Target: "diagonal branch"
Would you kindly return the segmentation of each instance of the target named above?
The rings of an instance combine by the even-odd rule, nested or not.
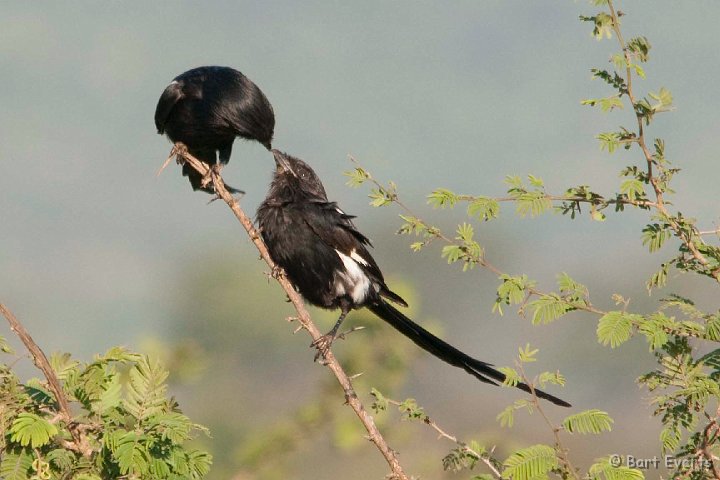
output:
[[[32,356],[33,362],[43,373],[48,382],[48,386],[57,401],[60,415],[67,424],[77,447],[77,451],[85,452],[84,444],[79,432],[73,426],[68,400],[63,391],[60,383],[45,354],[35,342],[25,328],[13,314],[4,304],[0,303],[0,312],[6,319],[10,325],[11,330],[15,332]]]
[[[297,312],[299,321],[304,329],[308,331],[314,341],[318,340],[322,335],[313,322],[300,295],[294,288],[282,271],[272,260],[258,230],[254,226],[251,220],[241,208],[238,202],[228,191],[221,176],[211,169],[205,164],[188,153],[186,147],[180,143],[176,143],[171,152],[171,156],[176,155],[181,161],[185,162],[204,176],[210,175],[215,191],[219,197],[228,205],[258,250],[262,258],[276,275],[273,275],[284,290]],[[346,403],[351,407],[362,423],[368,433],[368,439],[373,442],[383,456],[390,467],[394,480],[409,480],[404,472],[395,453],[388,445],[375,424],[372,417],[365,408],[354,390],[350,379],[332,353],[328,351],[324,356],[325,364],[333,373],[344,392]]]

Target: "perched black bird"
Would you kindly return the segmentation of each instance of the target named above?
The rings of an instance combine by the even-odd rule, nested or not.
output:
[[[190,154],[217,170],[229,162],[233,143],[237,136],[259,142],[270,151],[275,121],[272,106],[259,88],[240,72],[229,67],[207,66],[190,70],[176,77],[163,92],[156,107],[155,122],[159,134],[165,133],[173,143],[182,142],[187,146]],[[203,176],[186,164],[183,168],[183,175],[188,176],[193,189],[214,193],[212,186],[202,187]],[[240,193],[237,189],[229,188],[234,193]]]
[[[323,185],[314,171],[304,161],[272,149],[277,167],[267,196],[258,209],[257,218],[262,235],[273,261],[284,269],[289,279],[308,302],[326,309],[341,309],[341,315],[332,330],[314,345],[322,351],[328,348],[336,336],[339,326],[351,310],[366,307],[422,348],[445,362],[463,369],[483,382],[494,384],[505,380],[505,375],[487,363],[474,359],[433,335],[412,321],[390,304],[388,300],[403,306],[408,306],[404,300],[389,289],[377,264],[366,248],[371,242],[355,228],[350,216],[339,209],[336,203],[328,201]],[[570,406],[567,402],[536,389],[537,396],[561,406]],[[531,391],[530,386],[518,382],[517,387],[527,392]]]

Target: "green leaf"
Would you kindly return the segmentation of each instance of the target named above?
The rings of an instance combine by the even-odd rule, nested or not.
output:
[[[667,281],[669,267],[669,263],[662,263],[659,270],[653,274],[646,284],[646,287],[649,294],[653,288],[660,288],[666,285]]]
[[[212,457],[208,452],[197,450],[191,450],[186,456],[187,465],[192,479],[198,479],[204,477],[209,471],[212,461]]]
[[[538,379],[538,383],[542,386],[548,383],[556,385],[565,386],[565,377],[558,371],[554,372],[543,372],[539,375]]]
[[[473,201],[468,204],[467,211],[468,216],[477,218],[481,220],[488,221],[498,217],[500,206],[496,200],[486,197],[476,197]]]
[[[566,417],[563,422],[563,428],[569,433],[592,434],[598,434],[606,431],[610,431],[614,422],[607,412],[595,409],[591,409]]]
[[[627,49],[641,62],[648,62],[649,52],[651,46],[646,37],[642,36],[643,37],[636,37],[631,39],[627,43]],[[644,79],[644,73],[642,76]]]
[[[15,352],[14,351],[10,345],[7,342],[6,338],[0,335],[0,352],[5,353],[11,354]]]
[[[522,480],[538,480],[548,478],[546,474],[558,466],[558,461],[554,449],[547,445],[537,444],[517,451],[508,457],[503,463],[505,468],[502,473],[503,479]]]
[[[524,348],[520,347],[518,357],[521,362],[525,363],[529,363],[537,361],[537,357],[536,359],[535,356],[539,351],[539,349],[532,349],[528,342]]]
[[[526,192],[517,196],[516,205],[516,211],[521,217],[525,217],[529,214],[533,217],[537,216],[551,209],[552,207],[552,202],[543,191],[537,191],[535,192]]]
[[[50,358],[50,363],[57,376],[61,380],[65,380],[74,373],[76,373],[79,362],[72,359],[70,353],[53,353]]]
[[[474,234],[474,229],[472,225],[465,222],[457,227],[457,239],[467,242],[472,241]]]
[[[622,109],[624,106],[622,101],[618,95],[614,95],[612,96],[603,98],[587,99],[581,101],[581,105],[587,105],[592,107],[596,106],[600,106],[602,112],[609,112],[617,108]]]
[[[612,17],[608,14],[604,12],[600,12],[594,16],[580,16],[580,21],[591,22],[594,24],[593,35],[598,41],[605,37],[609,39],[612,37]],[[607,2],[607,0],[592,0],[595,1]]]
[[[48,443],[52,437],[58,434],[58,430],[56,426],[50,423],[45,419],[35,414],[26,412],[21,412],[13,422],[9,430],[11,441],[18,443],[22,446],[30,446],[34,448],[40,447]]]
[[[178,412],[164,412],[150,418],[147,425],[148,429],[159,434],[160,438],[168,440],[175,444],[180,444],[190,437],[190,433],[193,427],[193,424],[188,417]]]
[[[598,341],[605,346],[609,344],[612,349],[627,341],[631,337],[632,331],[633,320],[639,321],[642,318],[637,315],[629,314],[619,311],[611,311],[601,317],[598,324],[597,331]]]
[[[636,179],[632,178],[626,180],[621,183],[620,188],[621,193],[625,194],[630,201],[634,201],[647,197],[644,188],[643,183]]]
[[[162,411],[165,404],[165,399],[167,391],[167,385],[164,383],[169,373],[161,366],[157,360],[151,360],[146,356],[142,356],[129,371],[128,393],[125,406],[129,413],[139,420],[145,419]]]
[[[602,222],[606,220],[606,215],[600,211],[595,208],[594,209],[594,204],[591,209],[590,216],[591,214],[591,219],[595,221]]]
[[[512,428],[514,421],[514,411],[521,409],[527,409],[531,414],[534,407],[529,401],[525,400],[516,400],[513,404],[508,406],[502,411],[497,415],[496,420],[500,422],[501,427],[505,427]]]
[[[679,447],[682,436],[680,429],[677,425],[671,424],[673,425],[666,425],[661,431],[660,436],[660,440],[662,444],[662,450],[663,454],[676,451]]]
[[[716,315],[718,314],[712,316],[707,320],[705,328],[705,335],[707,339],[714,341],[720,341],[720,315]]]
[[[373,387],[371,390],[371,394],[375,399],[371,407],[376,413],[387,410],[389,403],[389,401],[380,391]]]
[[[370,179],[370,175],[363,169],[357,166],[353,171],[344,172],[344,175],[348,177],[347,185],[351,187],[357,187],[363,184],[366,180]]]
[[[575,309],[557,295],[558,294],[545,294],[528,304],[529,308],[533,311],[532,320],[532,325],[547,324],[559,318],[568,312]]]
[[[497,289],[497,296],[496,301],[493,307],[493,311],[498,310],[502,315],[502,304],[512,305],[513,304],[518,304],[524,301],[526,294],[526,290],[534,287],[535,282],[531,280],[525,275],[513,277],[506,274],[502,274],[498,278],[503,281]]]
[[[121,400],[122,387],[119,375],[115,374],[112,374],[104,386],[104,389],[100,395],[98,401],[93,404],[93,411],[101,414],[119,405]]]
[[[122,474],[130,474],[141,476],[148,472],[148,466],[149,454],[143,442],[147,440],[145,436],[132,431],[124,433],[117,441],[117,446],[114,452],[117,461]]]
[[[516,408],[512,405],[510,405],[504,409],[497,415],[496,420],[500,422],[501,427],[505,427],[512,428],[514,421],[514,415]]]
[[[608,133],[603,133],[599,134],[596,138],[600,141],[601,150],[607,150],[610,154],[614,152],[621,144],[620,139],[620,135],[615,132],[610,132]]]
[[[103,479],[99,476],[94,474],[83,472],[85,473],[80,473],[72,477],[72,480],[101,480]]]
[[[649,93],[649,96],[658,102],[652,106],[653,112],[665,111],[672,106],[673,98],[671,92],[663,87],[658,93]]]
[[[21,449],[16,452],[4,451],[0,460],[0,479],[7,480],[28,480],[34,457],[25,449]]]
[[[639,330],[646,338],[651,352],[660,348],[668,342],[669,338],[667,331],[673,329],[675,323],[673,319],[669,318],[662,313],[655,313],[640,325]]]
[[[428,196],[428,204],[432,205],[435,208],[439,208],[454,207],[458,200],[457,195],[451,191],[446,189],[437,189]]]
[[[59,470],[67,470],[71,468],[76,459],[74,454],[69,450],[61,448],[57,448],[48,452],[45,458],[53,467]]]
[[[642,241],[643,245],[647,245],[651,253],[660,249],[667,240],[672,236],[668,225],[664,224],[660,225],[660,224],[655,223],[653,224],[649,224],[644,227],[642,231]]]
[[[441,258],[447,258],[448,265],[449,264],[456,262],[463,256],[463,252],[460,246],[456,245],[447,245],[442,248],[441,254]]]
[[[521,382],[521,378],[518,372],[514,369],[510,367],[499,367],[498,369],[505,377],[502,383],[507,386],[513,387],[517,385],[517,384]]]

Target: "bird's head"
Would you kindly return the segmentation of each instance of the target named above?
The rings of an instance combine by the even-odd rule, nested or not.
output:
[[[327,201],[327,196],[323,185],[319,177],[309,165],[302,160],[279,151],[273,148],[272,152],[274,156],[276,167],[271,188],[278,193],[282,190],[289,194],[307,199]]]

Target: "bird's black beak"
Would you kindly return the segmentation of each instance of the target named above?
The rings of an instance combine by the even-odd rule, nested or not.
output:
[[[285,154],[275,149],[272,150],[277,169],[277,173],[289,173],[294,176],[298,177],[297,176]]]

